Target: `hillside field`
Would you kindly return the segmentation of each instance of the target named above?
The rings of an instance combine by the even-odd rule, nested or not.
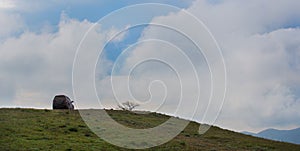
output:
[[[90,131],[81,118],[78,111],[37,109],[24,109],[20,108],[10,109],[2,108],[0,111],[0,150],[3,151],[7,150],[10,151],[27,150],[25,151],[38,150],[86,150],[90,151],[95,150],[128,150],[126,149],[117,147],[105,142]],[[198,134],[199,123],[191,122],[181,134],[176,137],[171,141],[163,145],[148,149],[149,150],[192,150],[205,150],[209,151],[218,150],[294,150],[300,150],[300,145],[278,142],[250,136],[226,130],[213,126],[203,135]],[[107,110],[110,116],[120,123],[129,127],[138,128],[147,128],[154,127],[167,120],[169,116],[156,113],[144,114],[138,114],[130,112],[115,110]]]

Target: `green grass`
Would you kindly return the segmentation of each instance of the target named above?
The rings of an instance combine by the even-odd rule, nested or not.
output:
[[[22,150],[26,151],[31,150],[99,150],[126,150],[105,142],[90,131],[81,118],[78,112],[79,111],[57,110],[16,109],[0,109],[0,151],[11,150]],[[287,143],[272,141],[245,135],[222,129],[212,126],[204,135],[200,135],[197,133],[199,124],[192,121],[181,134],[176,137],[171,141],[163,145],[148,149],[149,150],[210,150],[208,151],[217,150],[300,150],[300,145],[296,145]],[[120,123],[129,127],[138,128],[147,128],[154,127],[166,121],[169,117],[165,115],[153,113],[149,114],[137,114],[129,112],[111,110],[107,110],[108,114]]]

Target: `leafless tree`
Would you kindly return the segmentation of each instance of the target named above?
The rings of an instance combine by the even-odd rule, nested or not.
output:
[[[119,108],[123,110],[130,111],[131,111],[135,108],[139,106],[139,104],[134,102],[128,101],[127,101],[123,103],[118,105]]]

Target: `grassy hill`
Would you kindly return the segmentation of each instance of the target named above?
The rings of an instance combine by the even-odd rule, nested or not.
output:
[[[94,150],[127,150],[109,144],[104,141],[91,132],[82,120],[78,112],[79,111],[55,110],[18,109],[0,109],[0,151],[11,150]],[[204,135],[200,135],[197,133],[199,124],[192,121],[181,134],[168,143],[147,150],[233,150],[300,150],[300,145],[296,145],[287,143],[272,141],[241,134],[215,127],[211,127]],[[116,120],[120,123],[127,126],[137,128],[146,128],[153,127],[167,120],[169,117],[165,115],[155,113],[147,114],[137,114],[129,112],[111,110],[106,111]]]

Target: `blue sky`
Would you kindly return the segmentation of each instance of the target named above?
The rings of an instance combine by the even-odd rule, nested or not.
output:
[[[125,49],[130,45],[135,44],[133,43],[137,42],[141,35],[143,30],[148,26],[145,25],[141,25],[143,26],[138,26],[134,28],[127,30],[129,31],[123,31],[126,32],[124,40],[120,41],[114,41],[107,43],[107,44],[104,49],[106,56],[105,57],[112,61],[115,61],[120,53],[121,53],[121,51]]]
[[[159,3],[171,5],[176,6],[182,8],[187,8],[191,4],[191,0],[184,1],[180,0],[168,0],[160,1],[156,0],[137,1],[139,0],[128,1],[124,1],[124,0],[117,2],[106,0],[97,1],[95,0],[90,0],[85,2],[75,1],[71,1],[61,2],[57,1],[39,2],[36,3],[41,5],[35,10],[31,10],[29,4],[24,4],[24,2],[21,2],[20,5],[25,5],[19,7],[25,7],[17,9],[12,11],[20,12],[22,16],[25,20],[25,22],[28,26],[29,30],[35,31],[41,28],[46,24],[52,26],[56,29],[58,29],[54,27],[60,22],[60,18],[62,11],[66,14],[71,18],[75,18],[79,20],[84,20],[86,19],[92,22],[96,22],[97,21],[106,15],[114,11],[123,7],[135,4],[146,3]]]
[[[300,1],[296,0],[277,1],[267,0],[256,0],[248,1],[230,0],[226,1],[220,0],[165,0],[161,1],[155,0],[111,1],[107,0],[103,1],[90,0],[86,1],[79,0],[62,2],[57,0],[42,1],[0,0],[0,107],[20,107],[51,108],[51,101],[56,94],[68,94],[72,99],[72,65],[78,45],[87,30],[95,24],[99,19],[120,8],[134,4],[149,3],[160,3],[172,5],[188,11],[204,23],[210,31],[221,48],[227,68],[228,84],[225,103],[220,116],[216,124],[228,129],[256,131],[271,127],[282,129],[288,129],[300,126],[300,77],[300,29],[300,13],[299,9]],[[89,31],[97,40],[91,42],[91,48],[104,46],[104,41],[117,32],[123,30],[127,32],[118,40],[113,40],[106,44],[101,61],[97,69],[97,73],[102,73],[102,78],[97,81],[97,86],[105,89],[100,92],[102,98],[107,100],[107,107],[115,107],[116,103],[111,103],[113,97],[111,91],[105,91],[110,87],[108,79],[109,71],[119,55],[124,49],[140,40],[150,38],[165,39],[179,45],[185,46],[185,51],[189,51],[190,46],[173,34],[164,30],[152,28],[146,25],[133,28],[129,28],[139,22],[160,22],[180,28],[188,26],[187,32],[196,33],[199,28],[183,15],[181,10],[163,9],[158,10],[154,8],[147,11],[139,10],[137,14],[129,15],[123,14],[117,19],[99,25],[100,31],[94,30]],[[171,48],[163,45],[153,45],[149,43],[133,48],[123,58],[120,71],[128,68],[137,61],[150,55],[163,57],[175,61],[179,67],[185,62],[173,53]],[[156,66],[138,67],[143,71],[151,72],[151,76],[164,78],[168,73],[160,68]],[[149,96],[149,92],[139,88],[133,91],[141,98]],[[123,90],[125,76],[116,75],[120,85],[116,88]],[[165,112],[169,111],[174,108],[174,102],[170,101]],[[147,85],[147,80],[135,81],[142,87]],[[153,94],[164,92],[158,86],[153,89]],[[96,105],[91,102],[85,102],[83,108]],[[171,84],[169,92],[173,94],[178,94]],[[126,94],[120,94],[120,99],[127,99]],[[202,65],[195,59],[199,69]],[[142,105],[139,109],[148,109],[152,107],[146,108]],[[196,35],[199,39],[203,35]],[[184,79],[191,79],[187,75]],[[192,74],[188,71],[186,75]],[[159,49],[164,48],[165,52]],[[190,108],[186,108],[187,113]]]

